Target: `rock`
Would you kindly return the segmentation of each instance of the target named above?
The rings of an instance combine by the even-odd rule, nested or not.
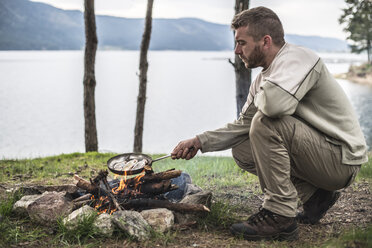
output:
[[[73,195],[77,196],[78,194],[79,189],[76,185],[70,184],[66,184],[64,185],[48,185],[50,186],[38,185],[22,186],[18,187],[14,190],[16,194],[17,193],[21,193],[23,195],[30,195],[41,194],[47,191],[64,192],[65,192],[69,195]]]
[[[18,214],[27,214],[27,209],[29,205],[41,197],[43,195],[25,195],[13,205],[13,211]]]
[[[63,192],[45,192],[37,199],[32,203],[27,206],[27,211],[31,219],[35,221],[45,225],[49,225],[55,222],[61,216],[67,215],[72,212],[73,204],[64,197],[65,193]]]
[[[78,222],[82,220],[85,217],[87,217],[92,214],[97,214],[96,210],[93,208],[87,205],[84,206],[76,210],[71,213],[65,218],[63,219],[63,223],[70,229],[71,229],[75,228],[78,224]]]
[[[81,190],[75,185],[71,184],[65,184],[63,185],[56,185],[44,186],[40,186],[40,190],[45,192],[46,191],[52,191],[61,192],[65,192],[67,197],[74,198],[79,197],[80,195],[79,191]]]
[[[37,195],[37,194],[41,195],[43,192],[38,189],[37,187],[33,186],[22,186],[14,189],[12,189],[12,192],[17,195],[17,194],[21,194],[25,196],[28,195]]]
[[[112,220],[112,216],[106,213],[102,213],[104,214],[100,214],[94,223],[94,226],[98,228],[99,232],[103,235],[107,237],[111,237],[113,233],[114,229],[114,226]]]
[[[135,238],[140,241],[142,241],[146,240],[150,238],[150,226],[142,216],[141,214],[135,211],[118,211],[113,214],[113,221],[119,228],[123,230],[131,236]]]
[[[188,195],[183,199],[179,202],[181,203],[196,204],[202,204],[208,207],[209,208],[211,207],[212,193],[208,191],[203,191],[192,195]],[[183,214],[185,213],[174,212],[175,218],[175,222],[179,224],[188,224],[196,221],[201,218],[205,216],[205,213],[189,213]]]
[[[208,207],[209,208],[211,207],[212,193],[209,191],[203,191],[195,194],[186,195],[180,202],[181,203],[198,204],[202,204]]]
[[[165,208],[157,208],[159,209],[155,209],[145,210],[140,213],[142,216],[147,222],[155,231],[163,233],[171,228],[174,224],[174,214],[169,210]]]
[[[183,196],[184,199],[187,195],[191,195],[204,191],[199,186],[192,184],[186,184],[185,192]]]

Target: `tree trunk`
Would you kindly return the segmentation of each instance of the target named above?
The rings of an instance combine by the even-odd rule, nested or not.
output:
[[[135,126],[134,141],[134,146],[133,150],[138,153],[142,152],[143,127],[146,97],[147,78],[148,64],[147,57],[147,53],[149,46],[151,34],[152,24],[152,16],[153,0],[148,0],[146,17],[145,22],[145,28],[142,39],[141,45],[139,71],[140,69],[139,80],[139,91],[137,101],[136,122]]]
[[[368,63],[371,64],[372,64],[371,55],[372,57],[371,50],[372,50],[371,47],[371,40],[368,39],[367,42],[367,49]]]
[[[84,0],[85,12],[84,11],[85,30],[86,42],[85,46],[84,69],[84,109],[85,131],[85,146],[86,152],[98,150],[97,131],[96,127],[95,106],[95,88],[96,84],[95,75],[95,58],[98,40],[97,41],[94,7],[94,0]]]
[[[234,66],[236,79],[236,91],[237,113],[237,117],[239,117],[239,115],[247,99],[251,82],[251,69],[246,69],[244,63],[239,57],[240,56],[236,55],[235,56],[234,64],[230,61],[233,66]],[[235,7],[235,14],[237,14],[244,10],[248,9],[249,7],[249,0],[236,0]],[[234,44],[236,45],[236,41]]]

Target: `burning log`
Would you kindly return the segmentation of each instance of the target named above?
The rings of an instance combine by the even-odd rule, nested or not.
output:
[[[150,194],[160,194],[165,193],[171,190],[172,188],[171,189],[172,183],[171,185],[171,180],[166,180],[156,183],[150,183],[144,184],[140,186],[139,190],[141,193]]]
[[[137,183],[138,182],[143,183],[154,182],[158,182],[163,180],[167,180],[178,177],[180,176],[182,171],[178,170],[168,170],[170,171],[166,171],[157,173],[147,174],[142,177],[139,179],[136,177],[130,178],[125,180],[124,183],[127,185],[133,185]]]
[[[106,212],[111,214],[113,212],[118,210],[131,209],[167,208],[167,209],[183,213],[191,212],[204,213],[211,212],[206,206],[199,204],[173,203],[166,200],[159,200],[159,196],[162,194],[178,188],[178,186],[171,183],[170,179],[175,178],[181,175],[181,170],[170,170],[165,172],[142,174],[129,179],[122,178],[122,179],[117,187],[112,187],[107,181],[107,171],[100,171],[96,177],[90,180],[90,182],[76,175],[74,177],[77,181],[76,186],[90,193],[89,196],[80,197],[75,200],[75,206],[87,204],[93,206],[101,213]]]
[[[153,183],[139,184],[133,187],[118,187],[113,189],[112,192],[118,196],[116,197],[121,199],[126,198],[133,198],[131,197],[140,198],[146,198],[153,197],[156,195],[162,194],[179,188],[178,187],[177,185],[171,184],[171,180],[164,180],[164,181]]]
[[[184,213],[191,212],[201,212],[203,213],[210,212],[210,209],[205,206],[201,204],[197,204],[177,203],[173,203],[166,200],[146,199],[142,198],[140,199],[136,199],[130,200],[127,202],[120,205],[127,209],[141,209],[162,208],[167,208],[167,209],[175,211]]]
[[[97,179],[97,177],[101,177],[103,176],[99,174],[95,179],[92,180],[92,182],[96,182],[97,183],[93,184],[88,181],[84,179],[79,177],[78,175],[74,175],[74,179],[75,179],[78,181],[76,185],[80,188],[85,190],[90,193],[95,194],[96,194],[100,191],[102,191],[104,194],[105,195],[109,197],[110,199],[114,204],[117,209],[122,209],[116,199],[111,192],[108,191],[102,188],[99,188],[99,181],[95,180]]]

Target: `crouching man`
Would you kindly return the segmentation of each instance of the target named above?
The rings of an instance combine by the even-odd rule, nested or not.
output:
[[[262,6],[241,12],[233,18],[232,27],[235,31],[236,46],[235,51],[244,62],[247,68],[264,67],[251,85],[247,100],[237,120],[219,129],[202,133],[193,138],[182,141],[172,151],[172,159],[192,159],[200,149],[203,153],[232,148],[232,154],[238,166],[258,176],[260,185],[265,197],[262,207],[246,221],[231,226],[232,233],[250,240],[270,239],[293,240],[298,238],[297,222],[313,224],[317,223],[337,200],[341,194],[335,190],[344,188],[351,184],[363,163],[368,161],[366,144],[355,113],[346,95],[327,69],[322,60],[313,52],[305,48],[285,43],[282,23],[273,11]],[[304,211],[296,215],[298,197],[302,201]]]

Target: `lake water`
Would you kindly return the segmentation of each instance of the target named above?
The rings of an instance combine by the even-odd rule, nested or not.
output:
[[[27,158],[84,151],[83,88],[83,59],[84,55],[82,51],[1,51],[0,56],[0,158]],[[169,153],[180,140],[191,137],[206,130],[211,130],[222,126],[236,117],[235,108],[235,76],[232,66],[227,62],[227,58],[233,58],[233,52],[192,52],[170,51],[149,51],[148,86],[144,128],[143,153]],[[96,110],[99,150],[103,152],[131,152],[133,147],[136,101],[138,90],[138,51],[98,51],[96,61]],[[350,99],[355,108],[368,144],[372,146],[372,87],[354,84],[344,80],[338,80]],[[329,69],[333,73],[346,72],[351,63],[359,63],[365,57],[351,54],[320,54],[325,60]],[[217,155],[230,155],[229,151],[217,153]],[[261,70],[256,68],[253,72],[253,78]]]

